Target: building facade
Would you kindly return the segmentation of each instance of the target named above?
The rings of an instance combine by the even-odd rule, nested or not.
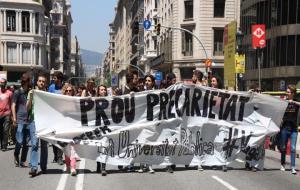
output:
[[[29,71],[35,71],[40,70],[49,71],[49,67],[48,63],[50,62],[46,53],[47,42],[47,36],[49,35],[48,30],[45,30],[49,23],[47,22],[44,14],[45,10],[43,5],[39,1],[25,0],[8,0],[4,1],[0,1],[0,53],[0,64],[7,73],[7,78],[9,82],[17,82],[22,74],[23,73]]]
[[[205,73],[206,71],[204,63],[205,59],[212,59],[213,63],[211,70],[213,74],[223,78],[224,59],[223,52],[223,34],[225,25],[235,20],[238,21],[240,17],[240,0],[216,0],[212,1],[198,0],[174,0],[172,1],[162,0],[158,2],[158,21],[161,25],[161,32],[158,40],[159,56],[150,62],[150,68],[156,70],[164,71],[166,73],[171,71],[176,74],[177,80],[182,81],[190,80],[195,69],[201,70]],[[187,32],[177,29],[181,28],[191,32],[199,38],[200,42],[193,36]]]
[[[71,26],[72,22],[71,9],[71,4],[70,0],[52,0],[52,8],[50,12],[50,17],[52,22],[51,33],[51,72],[57,71],[61,71],[65,76],[70,76],[71,72],[71,64],[70,60],[71,50]]]
[[[241,5],[241,29],[245,35],[244,40],[244,48],[246,55],[246,73],[244,77],[247,87],[254,83],[258,83],[258,57],[262,58],[261,69],[261,78],[262,90],[284,90],[288,84],[298,84],[298,88],[300,88],[300,5],[300,0],[242,0]],[[266,24],[266,47],[261,50],[253,50],[251,44],[251,24]]]

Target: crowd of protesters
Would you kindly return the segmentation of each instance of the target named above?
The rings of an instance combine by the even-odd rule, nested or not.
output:
[[[89,78],[85,84],[81,84],[76,87],[69,83],[63,81],[63,74],[60,72],[55,72],[52,77],[52,83],[48,86],[47,77],[41,73],[37,77],[36,83],[32,84],[32,79],[29,73],[24,73],[21,78],[21,86],[18,90],[14,87],[7,87],[7,80],[0,77],[0,133],[1,151],[8,151],[9,138],[15,145],[14,154],[14,163],[15,167],[30,167],[29,175],[35,177],[38,173],[38,164],[40,164],[41,173],[47,174],[48,152],[48,143],[42,139],[38,139],[36,135],[33,110],[34,104],[33,93],[33,89],[35,89],[68,96],[89,97],[99,97],[108,96],[108,90],[106,86],[102,84],[96,86],[95,79]],[[300,104],[295,99],[296,89],[294,85],[289,85],[287,89],[287,99],[289,102],[288,107],[284,116],[280,133],[281,165],[281,170],[285,171],[285,162],[287,139],[291,138],[291,172],[296,175],[295,160],[296,155],[297,127],[297,116]],[[176,75],[172,73],[167,74],[164,80],[157,86],[154,76],[149,74],[139,79],[137,71],[133,71],[126,74],[126,83],[119,88],[110,89],[110,95],[115,96],[136,93],[142,91],[148,91],[158,89],[164,89],[176,83]],[[76,146],[73,141],[64,146],[59,148],[53,145],[53,152],[54,156],[53,163],[57,163],[60,165],[66,164],[66,172],[70,173],[72,176],[76,176],[76,161],[80,159],[76,153]],[[191,80],[194,85],[208,86],[213,88],[222,89],[222,81],[216,76],[211,75],[205,76],[198,70],[194,70]],[[107,175],[106,164],[96,161],[96,172],[100,173],[104,176]],[[140,173],[147,171],[150,173],[156,173],[151,165],[140,163],[140,167],[137,171]],[[134,164],[124,167],[118,166],[119,169],[130,172],[134,171]],[[176,165],[170,165],[166,167],[166,171],[173,173]],[[30,142],[31,147],[30,160],[28,165],[27,157]],[[199,171],[203,170],[201,163],[197,166]],[[223,171],[227,171],[227,166],[223,165]],[[250,167],[246,162],[246,168]],[[257,169],[252,168],[254,172]],[[40,152],[40,157],[37,153]]]

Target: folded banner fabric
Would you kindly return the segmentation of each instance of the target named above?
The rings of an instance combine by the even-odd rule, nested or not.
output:
[[[92,159],[114,165],[128,165],[132,163],[137,163],[161,165],[179,164],[212,166],[225,165],[238,158],[242,159],[259,168],[263,167],[264,151],[264,143],[266,136],[271,136],[277,133],[288,102],[270,96],[249,92],[234,92],[199,86],[189,85],[179,83],[164,90],[145,91],[128,95],[108,97],[85,98],[60,95],[39,91],[34,91],[34,110],[37,136],[61,148],[70,143],[74,144],[74,148],[80,157]]]

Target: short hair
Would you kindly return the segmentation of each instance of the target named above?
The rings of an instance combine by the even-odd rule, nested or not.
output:
[[[286,87],[295,95],[297,92],[297,90],[295,85],[290,84]]]
[[[85,84],[81,83],[78,87],[77,89],[80,88],[83,90],[87,88],[86,87]]]
[[[37,78],[42,77],[46,79],[47,79],[46,75],[44,74],[46,73],[40,72],[39,71]]]
[[[130,72],[134,75],[137,75],[138,77],[138,71],[134,70],[133,70]]]
[[[166,79],[167,77],[167,81],[170,81],[174,79],[175,77],[176,79],[176,75],[175,74],[171,72],[172,73],[168,73]]]
[[[91,82],[94,83],[95,83],[95,79],[92,77],[87,79],[87,83]]]
[[[200,70],[196,70],[195,69],[194,74],[197,78],[197,80],[202,81],[203,77],[205,76],[203,74]]]
[[[56,71],[53,73],[53,77],[54,75],[58,80],[62,81],[63,79],[63,73],[60,71]]]

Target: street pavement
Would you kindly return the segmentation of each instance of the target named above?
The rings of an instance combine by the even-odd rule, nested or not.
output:
[[[137,189],[142,190],[154,190],[158,189],[169,190],[191,190],[195,189],[222,190],[251,190],[255,189],[262,190],[300,190],[300,172],[296,175],[292,175],[289,169],[284,172],[279,170],[280,166],[280,153],[272,151],[266,151],[265,170],[255,172],[244,170],[245,163],[240,160],[238,160],[229,165],[227,173],[217,169],[210,169],[206,168],[202,172],[192,168],[187,169],[183,166],[178,166],[173,174],[165,172],[163,167],[154,167],[156,174],[132,172],[134,173],[124,173],[120,171],[114,166],[108,166],[108,175],[104,177],[95,172],[96,166],[96,162],[91,160],[82,159],[77,162],[78,174],[75,178],[64,172],[64,167],[52,162],[53,158],[52,147],[49,148],[48,173],[39,175],[33,178],[28,175],[29,168],[18,168],[14,166],[13,159],[13,146],[10,151],[4,152],[0,152],[0,190],[16,190],[20,189],[39,190],[61,190],[65,189],[70,190],[93,190],[97,189],[106,190],[133,190]],[[300,168],[300,160],[297,159],[297,168]],[[289,157],[286,159],[289,161]]]

